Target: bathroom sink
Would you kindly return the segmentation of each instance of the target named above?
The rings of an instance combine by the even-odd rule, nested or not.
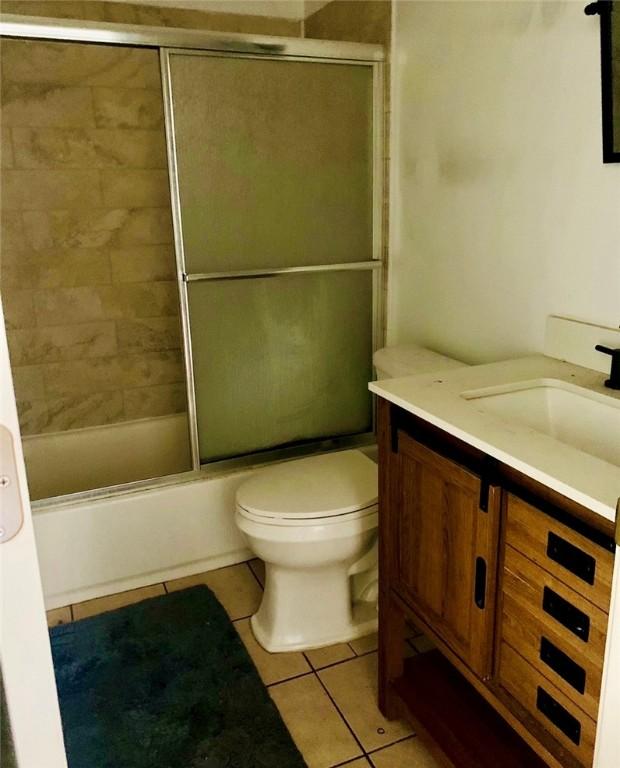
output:
[[[514,421],[551,436],[555,439],[610,463],[620,466],[620,400],[555,379],[539,379],[515,384],[464,392],[461,396],[470,401],[482,412],[496,415],[505,420]]]

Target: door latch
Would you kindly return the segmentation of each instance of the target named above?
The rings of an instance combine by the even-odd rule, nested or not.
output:
[[[4,543],[15,537],[23,525],[23,510],[21,496],[17,476],[17,469],[15,448],[12,433],[4,426],[0,424],[0,543]]]

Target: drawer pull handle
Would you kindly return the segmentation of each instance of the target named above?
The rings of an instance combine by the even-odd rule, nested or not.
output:
[[[481,610],[485,608],[486,594],[486,561],[481,557],[476,557],[475,574],[474,598],[476,606]]]
[[[542,606],[544,611],[555,619],[566,628],[586,643],[589,639],[590,619],[586,614],[574,606],[558,594],[548,587],[544,587],[543,594],[543,601]]]
[[[595,558],[559,536],[552,532],[549,532],[546,553],[549,558],[563,567],[590,585],[594,584],[596,566],[596,562]]]
[[[555,672],[581,694],[585,692],[586,674],[584,669],[565,653],[558,648],[545,637],[541,637],[540,652],[540,659],[551,669]]]
[[[549,695],[540,685],[537,689],[537,699],[536,704],[537,708],[540,712],[575,744],[579,746],[581,735],[581,725],[579,721],[558,702]]]

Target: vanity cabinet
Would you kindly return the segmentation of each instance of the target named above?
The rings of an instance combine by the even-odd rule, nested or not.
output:
[[[458,766],[551,766],[555,768],[591,768],[593,759],[615,550],[612,524],[389,402],[378,400],[380,486],[379,699],[388,718],[408,713],[421,733],[428,731]],[[437,650],[407,660],[403,651],[406,620],[417,624],[437,646]]]
[[[394,519],[396,578],[400,594],[477,675],[483,678],[491,674],[494,621],[495,579],[500,503],[499,488],[483,482],[475,472],[438,453],[398,427],[394,433],[391,449],[394,466],[388,504],[399,512]]]
[[[504,497],[503,567],[500,579],[502,586],[498,607],[499,641],[497,664],[497,683],[518,703],[581,765],[592,766],[602,676],[615,548],[613,540],[577,519],[565,517],[559,509],[528,502],[508,491]]]

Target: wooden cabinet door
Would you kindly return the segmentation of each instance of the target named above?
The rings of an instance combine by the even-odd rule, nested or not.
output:
[[[483,487],[486,511],[481,509],[481,478],[474,473],[419,443],[404,432],[398,431],[397,452],[390,457],[397,465],[391,470],[390,515],[397,542],[392,551],[397,559],[395,579],[402,596],[450,648],[482,679],[491,675],[495,605],[495,592],[500,509],[500,488],[493,486]]]

